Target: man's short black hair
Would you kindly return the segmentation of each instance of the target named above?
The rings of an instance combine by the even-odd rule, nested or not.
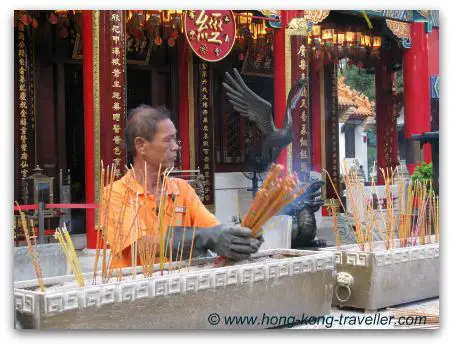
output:
[[[130,158],[134,158],[136,154],[135,145],[135,138],[141,137],[151,142],[157,130],[157,122],[167,119],[170,119],[170,113],[168,109],[164,107],[151,107],[151,106],[142,104],[135,108],[129,110],[128,114],[128,118],[125,131],[125,142],[127,151]]]

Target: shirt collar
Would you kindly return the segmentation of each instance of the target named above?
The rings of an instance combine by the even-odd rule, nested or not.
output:
[[[135,179],[130,171],[129,170],[121,179],[122,183],[126,186],[129,181],[129,185],[131,189],[134,193],[138,193],[138,195],[144,195],[145,191],[144,187]],[[167,191],[168,195],[173,195],[171,194],[179,195],[180,193],[178,186],[175,181],[173,177],[169,177],[171,178],[168,178]]]

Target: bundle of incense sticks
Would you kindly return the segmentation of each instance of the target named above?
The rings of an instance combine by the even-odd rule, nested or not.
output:
[[[281,209],[290,203],[304,192],[304,188],[300,188],[300,183],[295,174],[285,175],[283,173],[283,166],[277,164],[273,164],[270,169],[262,185],[256,195],[242,223],[242,225],[251,229],[253,236],[258,237],[263,225]]]
[[[357,243],[362,250],[373,250],[374,231],[378,231],[381,238],[387,250],[396,247],[394,231],[397,227],[399,241],[399,248],[414,245],[418,242],[422,244],[431,242],[431,233],[433,232],[437,243],[439,239],[439,217],[438,198],[434,193],[431,181],[418,181],[413,183],[409,181],[406,193],[405,186],[406,182],[403,177],[401,168],[380,168],[384,182],[385,192],[384,196],[385,206],[385,214],[382,205],[378,203],[378,210],[380,214],[380,220],[377,219],[377,211],[372,204],[373,200],[372,195],[377,195],[376,183],[372,177],[370,197],[366,197],[364,184],[360,181],[356,172],[348,170],[345,164],[343,169],[346,188],[346,195],[349,201],[351,214],[354,220],[355,228],[352,228]],[[328,172],[324,170],[330,181],[341,206],[346,210]],[[393,196],[391,187],[396,184],[398,189],[398,197]],[[330,208],[329,213],[336,218],[336,211]],[[351,226],[347,212],[346,213],[347,223]],[[361,212],[359,207],[366,207]]]
[[[33,230],[31,230],[32,236],[30,236],[30,233],[24,212],[21,210],[19,205],[17,201],[15,201],[19,211],[22,226],[25,236],[28,250],[31,257],[32,263],[38,282],[41,291],[43,292],[45,291],[42,277],[41,264],[40,266],[39,255],[36,249],[36,237]],[[34,241],[32,244],[32,240]]]
[[[410,181],[408,185],[407,194],[406,195],[405,188],[405,181],[403,176],[402,169],[397,168],[397,174],[398,196],[399,217],[398,226],[398,237],[400,241],[400,247],[406,247],[410,236],[410,231],[412,207],[412,185]]]
[[[140,259],[143,275],[147,277],[152,276],[155,260],[158,255],[161,273],[163,273],[165,263],[169,262],[169,271],[172,271],[172,261],[179,260],[179,271],[182,263],[183,246],[179,247],[175,255],[173,251],[173,226],[176,213],[175,195],[169,195],[169,188],[172,183],[170,176],[174,168],[163,170],[161,165],[157,173],[156,192],[156,206],[151,214],[150,206],[146,204],[149,199],[139,199],[138,193],[133,188],[133,180],[147,188],[148,184],[148,175],[146,162],[143,172],[135,172],[133,167],[126,167],[126,171],[129,175],[124,181],[126,188],[126,193],[116,211],[112,211],[110,206],[115,166],[105,168],[101,160],[101,182],[99,196],[99,219],[96,256],[93,272],[93,284],[96,280],[96,275],[101,249],[103,253],[102,278],[103,283],[109,282],[115,269],[117,281],[122,281],[122,270],[113,267],[113,263],[120,258],[127,242],[130,238],[132,277],[136,278],[138,261]],[[170,200],[173,200],[173,209],[169,222],[166,215],[169,211]],[[109,227],[113,229],[113,239],[108,242],[107,235]],[[156,221],[149,226],[145,221],[150,219]],[[107,260],[106,253],[107,246],[111,249]],[[192,255],[193,241],[189,258],[189,268]],[[188,210],[183,225],[187,225]],[[198,212],[197,205],[195,217],[195,226]],[[126,213],[130,218],[125,223]],[[169,254],[165,253],[169,249]]]
[[[333,227],[335,235],[336,244],[336,248],[339,248],[341,245],[338,222],[338,210],[339,206],[336,205],[334,199],[329,199],[328,203],[326,204],[329,215],[332,216]]]
[[[74,248],[73,243],[70,236],[65,224],[64,224],[62,228],[57,228],[54,237],[59,241],[71,270],[74,274],[77,282],[80,287],[84,287],[85,283],[84,282],[84,278],[80,266],[78,258]]]

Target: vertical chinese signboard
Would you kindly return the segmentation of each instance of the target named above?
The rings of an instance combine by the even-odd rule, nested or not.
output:
[[[125,31],[125,22],[126,20],[124,11],[116,10],[118,11],[100,11],[100,67],[99,71],[100,89],[100,107],[101,117],[100,137],[101,157],[106,165],[112,163],[116,164],[115,179],[119,178],[125,170],[126,159],[126,155],[124,147],[122,143],[126,118],[126,107],[125,42],[126,38]]]
[[[195,68],[195,77],[198,112],[196,133],[198,134],[198,152],[197,157],[198,161],[197,165],[204,177],[204,198],[203,203],[213,211],[214,201],[214,175],[215,169],[214,158],[213,119],[212,115],[211,68],[208,62],[214,62],[219,61],[229,54],[234,45],[236,34],[236,28],[234,15],[232,11],[226,10],[189,10],[184,12],[184,32],[188,43],[192,50],[201,60],[198,64],[194,64]]]
[[[198,166],[204,177],[204,198],[203,203],[208,207],[214,205],[214,177],[215,167],[214,158],[212,113],[210,91],[211,79],[209,65],[205,62],[201,62],[198,66],[198,96],[199,100],[198,105],[198,120],[197,124],[198,130],[199,143],[198,152]]]
[[[300,102],[293,114],[293,129],[294,133],[292,145],[292,170],[297,173],[301,182],[308,182],[310,178],[310,171],[312,166],[311,157],[311,137],[310,139],[311,128],[309,111],[309,69],[309,55],[307,41],[307,37],[300,35],[290,35],[291,58],[291,86],[299,79],[304,80],[304,87]]]
[[[19,121],[15,125],[16,148],[18,148],[18,162],[15,167],[19,167],[18,177],[24,179],[30,175],[34,164],[34,145],[35,141],[34,116],[34,94],[33,57],[32,44],[29,34],[31,30],[23,25],[22,21],[19,20],[16,33],[17,37],[17,47],[15,47],[15,63],[17,66],[17,74],[15,77],[15,109],[19,116],[14,118]]]
[[[339,172],[339,145],[338,122],[338,111],[337,70],[336,65],[330,64],[325,66],[324,84],[325,86],[325,103],[326,107],[325,112],[325,134],[326,144],[325,148],[326,152],[326,170],[329,172],[336,190],[340,192],[339,185],[340,181]],[[326,198],[332,198],[336,199],[337,197],[331,184],[327,184],[326,187],[327,194]]]

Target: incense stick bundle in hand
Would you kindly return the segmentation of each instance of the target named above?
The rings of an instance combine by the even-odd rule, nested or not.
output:
[[[274,164],[270,169],[261,187],[252,202],[251,206],[244,219],[242,226],[252,229],[252,236],[258,237],[264,224],[279,211],[294,200],[305,191],[299,187],[299,182],[295,174],[283,175],[283,166]]]

